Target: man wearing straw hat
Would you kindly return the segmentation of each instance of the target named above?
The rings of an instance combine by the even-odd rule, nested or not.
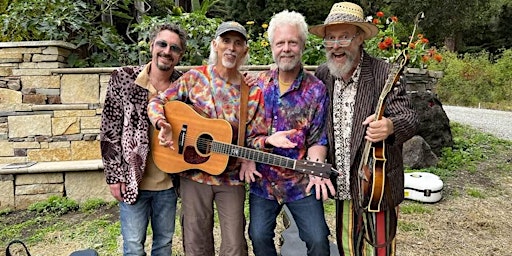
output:
[[[418,118],[406,94],[405,85],[397,83],[389,93],[384,103],[385,108],[382,119],[375,121],[375,112],[380,95],[388,77],[392,65],[370,56],[364,50],[364,40],[371,38],[379,32],[375,25],[365,22],[362,7],[346,1],[334,4],[324,23],[310,28],[311,33],[323,38],[328,61],[318,67],[316,74],[327,86],[331,102],[327,118],[327,127],[329,151],[327,157],[329,162],[341,173],[335,180],[336,192],[334,196],[336,200],[336,231],[338,247],[341,255],[395,255],[395,236],[397,224],[398,206],[404,199],[404,181],[402,151],[402,144],[415,134],[418,124]],[[366,142],[384,142],[385,166],[384,193],[380,209],[375,212],[368,211],[360,201],[358,173]]]

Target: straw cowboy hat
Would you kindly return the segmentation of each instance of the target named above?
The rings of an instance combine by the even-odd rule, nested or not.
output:
[[[364,17],[362,8],[358,5],[353,3],[347,2],[340,2],[333,5],[330,12],[322,25],[313,26],[309,28],[309,32],[320,37],[325,37],[325,28],[328,26],[338,24],[349,24],[357,26],[363,30],[365,34],[364,38],[365,40],[374,37],[378,32],[378,28],[372,23],[366,22]]]

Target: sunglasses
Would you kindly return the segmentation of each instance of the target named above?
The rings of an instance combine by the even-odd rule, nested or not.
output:
[[[169,45],[166,41],[160,40],[161,41],[156,41],[155,43],[157,46],[165,49],[166,48],[169,46],[171,51],[177,54],[181,54],[183,50],[182,48],[175,44],[173,44]]]

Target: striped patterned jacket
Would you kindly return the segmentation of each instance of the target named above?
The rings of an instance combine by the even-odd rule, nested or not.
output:
[[[385,140],[386,174],[385,180],[390,184],[390,195],[384,195],[383,200],[382,209],[388,209],[390,205],[396,206],[404,200],[404,181],[402,149],[403,143],[415,135],[419,124],[418,116],[411,103],[405,89],[405,83],[396,84],[389,93],[385,101],[385,109],[384,116],[392,120],[394,127],[394,133]],[[358,170],[365,144],[364,138],[366,127],[361,124],[368,116],[374,114],[378,101],[379,96],[385,84],[391,65],[383,61],[372,57],[364,52],[363,61],[361,64],[361,71],[356,94],[352,130],[350,164],[350,178],[352,199],[357,200],[359,191],[356,174]],[[330,97],[330,102],[329,111],[327,117],[327,126],[329,149],[328,156],[328,160],[335,168],[334,152],[333,106],[332,105],[333,99],[334,77],[330,74],[326,64],[319,66],[315,74],[319,78],[324,82],[327,87]]]

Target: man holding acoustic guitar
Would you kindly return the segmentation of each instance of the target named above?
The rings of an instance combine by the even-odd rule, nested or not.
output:
[[[355,4],[347,2],[335,3],[324,23],[310,28],[311,33],[323,38],[328,62],[318,67],[315,75],[323,81],[327,86],[331,102],[327,116],[327,129],[329,145],[328,161],[341,173],[335,180],[336,190],[336,226],[337,242],[340,255],[395,255],[395,238],[398,214],[398,205],[404,200],[404,178],[402,152],[402,144],[415,134],[419,122],[405,89],[405,83],[397,83],[405,64],[404,60],[397,66],[369,56],[363,49],[365,40],[378,34],[378,28],[371,23],[365,21],[362,8]]]
[[[219,254],[225,256],[241,256],[249,254],[244,232],[246,223],[244,212],[245,190],[244,183],[239,179],[240,160],[229,156],[232,150],[224,150],[233,144],[244,144],[246,122],[254,118],[255,114],[263,111],[261,92],[256,86],[250,88],[245,84],[243,75],[239,71],[240,66],[246,62],[248,55],[247,32],[243,26],[233,20],[220,24],[211,43],[209,64],[189,70],[168,89],[151,100],[148,106],[148,116],[159,132],[155,147],[159,150],[154,152],[155,163],[166,171],[180,173],[180,193],[182,206],[181,219],[183,231],[183,246],[186,255],[209,256],[215,255],[213,230],[214,224],[214,202],[218,211],[221,233],[221,244]],[[234,151],[243,150],[235,147]]]

